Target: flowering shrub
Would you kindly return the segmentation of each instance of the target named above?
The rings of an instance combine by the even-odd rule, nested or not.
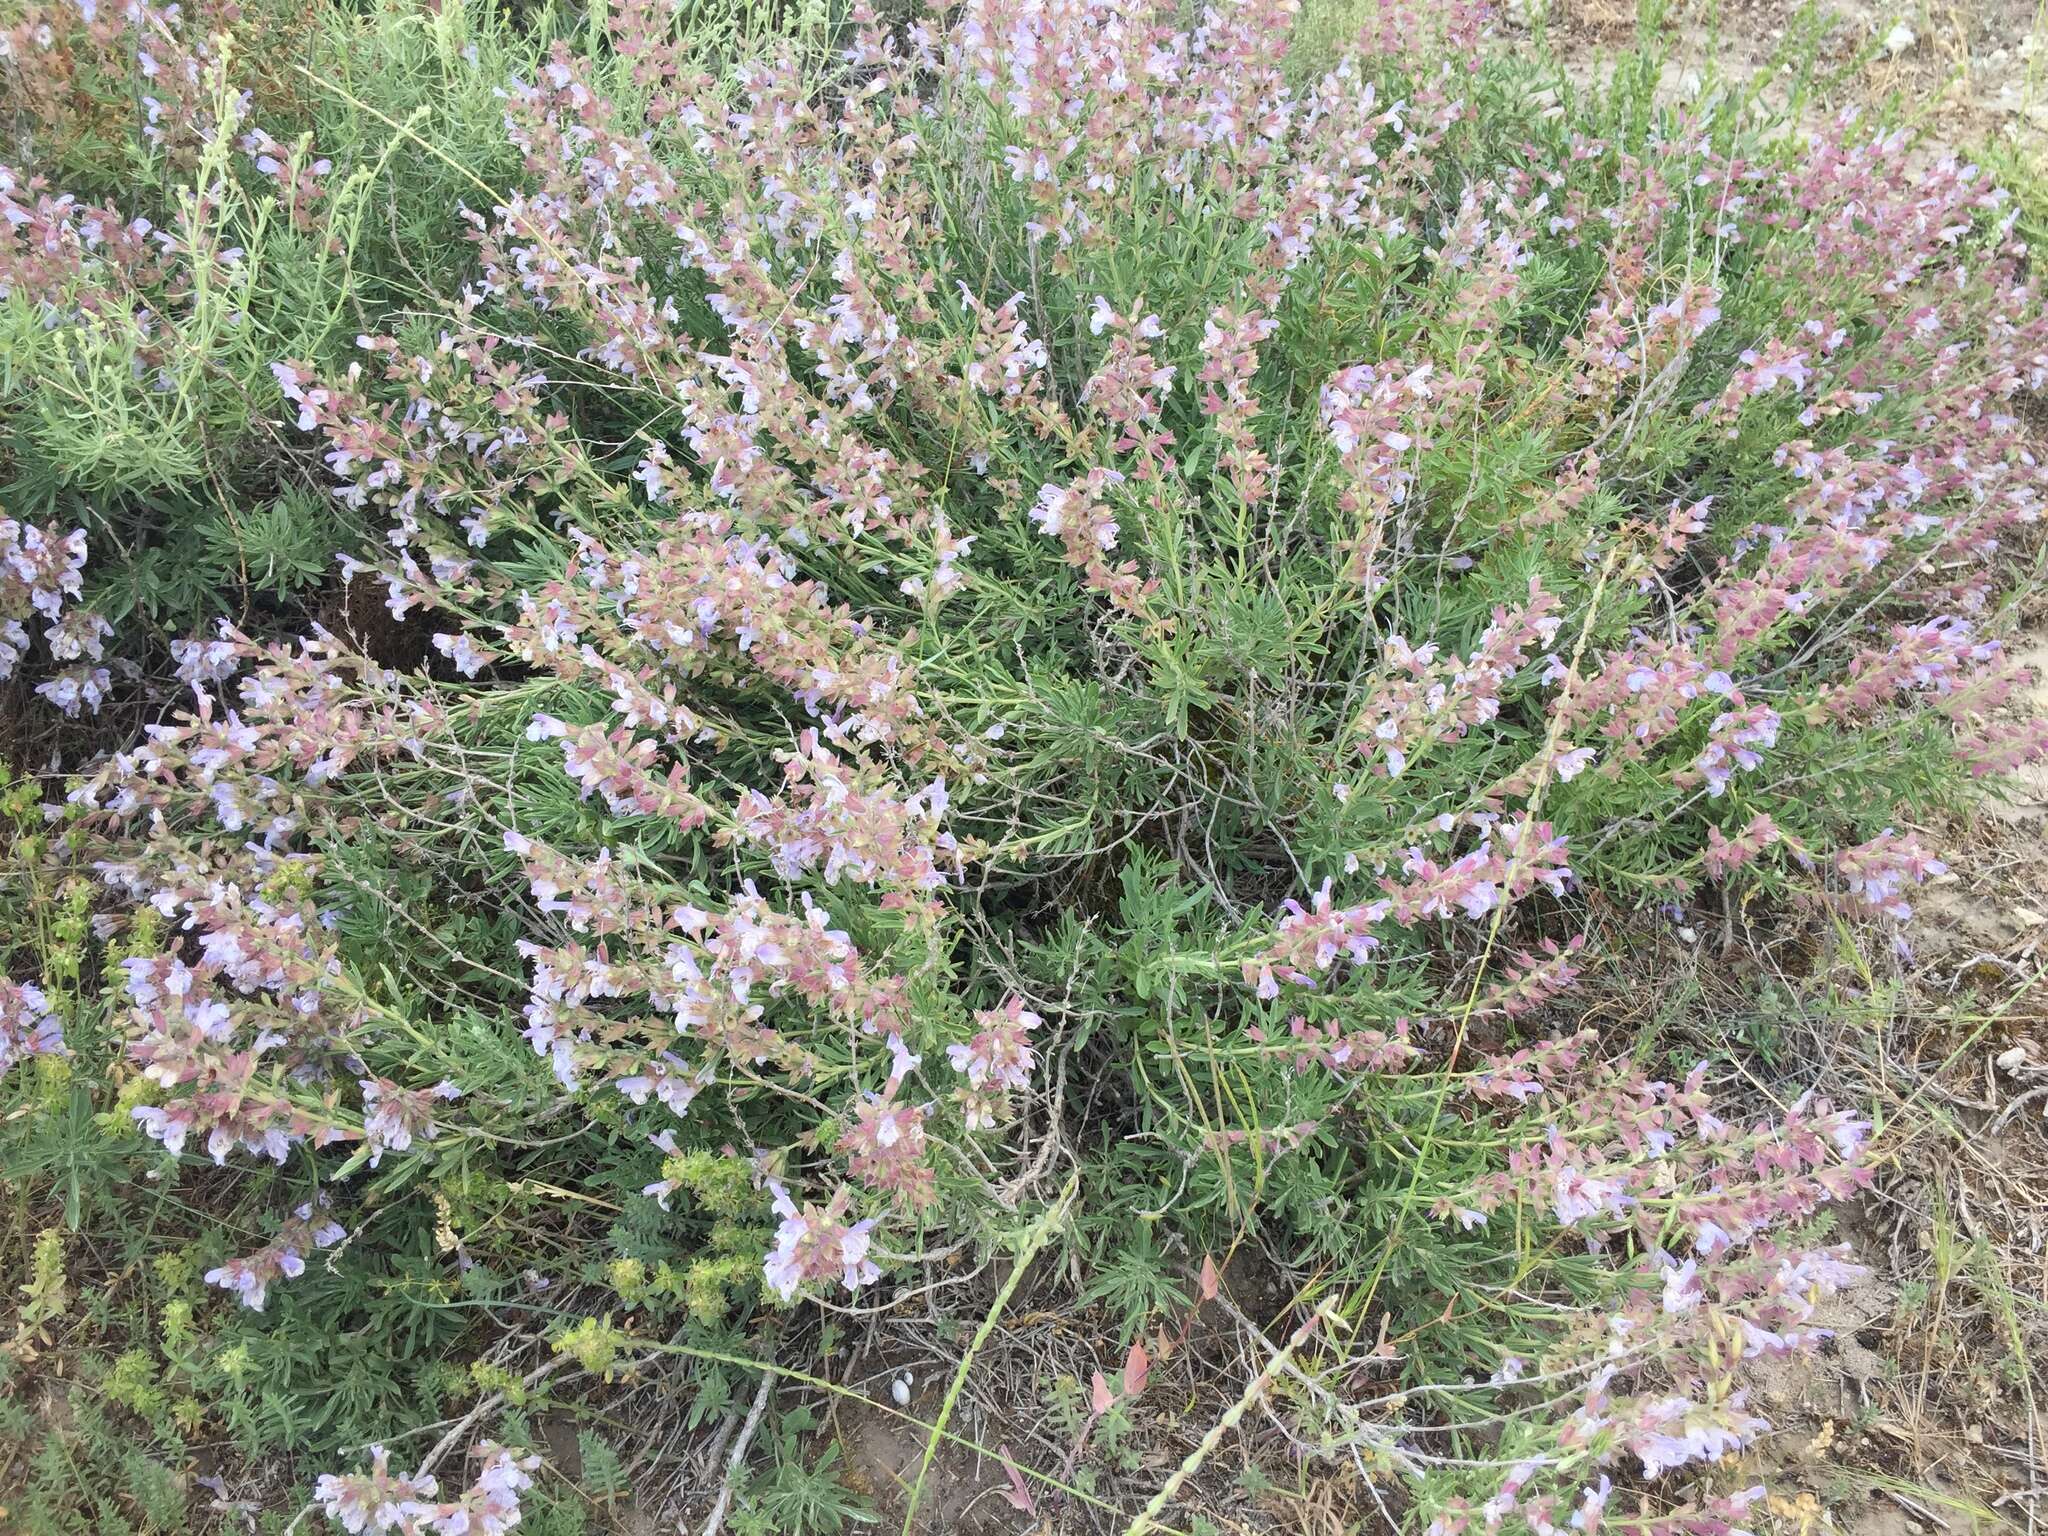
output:
[[[1845,1246],[1786,1242],[1779,1233],[1802,1230],[1822,1205],[1846,1198],[1868,1181],[1860,1156],[1869,1125],[1822,1102],[1803,1099],[1779,1120],[1743,1129],[1716,1116],[1700,1069],[1678,1086],[1591,1057],[1592,1037],[1580,1036],[1490,1062],[1470,1084],[1475,1095],[1536,1106],[1503,1170],[1481,1177],[1467,1207],[1444,1201],[1437,1214],[1464,1229],[1484,1227],[1503,1211],[1543,1220],[1614,1255],[1625,1288],[1617,1305],[1557,1332],[1534,1361],[1509,1353],[1492,1374],[1517,1425],[1500,1446],[1503,1466],[1482,1503],[1454,1496],[1434,1515],[1433,1536],[1498,1528],[1511,1513],[1536,1532],[1595,1528],[1615,1485],[1606,1467],[1651,1478],[1740,1449],[1770,1426],[1745,1403],[1742,1362],[1807,1349],[1828,1333],[1812,1324],[1820,1302],[1863,1276]],[[1747,1518],[1765,1490],[1753,1486],[1678,1504],[1647,1528],[1670,1532],[1722,1530]]]
[[[2044,478],[2015,413],[2048,379],[2048,331],[2003,194],[1965,165],[1908,173],[1902,139],[1844,121],[1810,144],[1758,139],[1727,111],[1649,122],[1647,96],[1531,119],[1524,70],[1482,46],[1478,13],[1387,16],[1323,71],[1293,65],[1285,0],[1219,6],[1190,32],[1105,0],[972,0],[946,25],[857,19],[824,65],[792,45],[716,69],[678,45],[666,8],[622,0],[600,44],[556,44],[502,90],[516,173],[464,195],[472,275],[423,322],[365,332],[347,366],[297,351],[268,365],[347,515],[379,530],[341,573],[390,623],[284,635],[226,621],[175,646],[181,703],[79,777],[60,812],[60,856],[101,881],[100,938],[122,952],[109,1026],[135,1077],[118,1108],[171,1161],[280,1168],[320,1195],[204,1278],[258,1309],[373,1211],[410,1207],[449,1265],[534,1266],[506,1215],[531,1185],[626,1208],[637,1306],[664,1289],[697,1316],[913,1292],[961,1246],[985,1252],[1077,1162],[1093,1209],[1069,1240],[1166,1215],[1188,1239],[1259,1229],[1393,1317],[1420,1382],[1482,1367],[1511,1433],[1414,1461],[1418,1504],[1441,1530],[1595,1528],[1616,1474],[1653,1478],[1749,1443],[1740,1362],[1811,1343],[1815,1301],[1856,1273],[1813,1217],[1859,1187],[1862,1123],[1814,1101],[1744,1130],[1697,1070],[1675,1087],[1559,1021],[1628,914],[1770,896],[1891,920],[1941,862],[1899,823],[2048,748],[2007,706],[2022,676],[1995,640],[2001,546],[2038,516]],[[318,1498],[347,1530],[505,1529],[525,1473],[505,1452],[454,1506],[377,1457],[367,1477],[324,1478]],[[202,96],[164,119],[219,154],[232,126],[292,226],[322,227],[321,160]],[[1705,1490],[1647,1528],[1722,1532],[1756,1496]],[[80,209],[44,200],[34,226],[86,264]],[[1501,1325],[1456,1303],[1500,1297]]]
[[[445,179],[416,167],[393,171],[389,122],[431,98],[450,146],[493,168],[469,143],[472,122],[496,131],[495,68],[504,62],[502,29],[480,20],[466,44],[445,24],[428,51],[396,6],[366,18],[303,0],[190,0],[174,5],[27,0],[0,19],[0,79],[13,134],[0,179],[0,450],[14,512],[82,526],[94,541],[92,608],[124,625],[124,663],[154,668],[162,642],[226,612],[300,624],[340,548],[354,548],[364,533],[327,502],[281,423],[269,364],[290,353],[339,367],[361,325],[394,309],[393,279],[441,272],[436,256],[450,248],[455,195]],[[300,68],[331,81],[356,75],[352,54],[367,38],[384,44],[383,57],[349,91],[309,90]],[[81,681],[59,703],[91,705],[94,692]]]

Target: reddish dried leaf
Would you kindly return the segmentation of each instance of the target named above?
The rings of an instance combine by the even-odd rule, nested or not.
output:
[[[1148,1378],[1151,1361],[1141,1342],[1133,1342],[1122,1371],[1122,1384],[1125,1397],[1135,1398],[1143,1392]]]
[[[1035,1502],[1028,1487],[1013,1460],[1006,1442],[998,1446],[998,1455],[1009,1483],[1008,1487],[999,1491],[1004,1499],[1020,1512],[1030,1515],[1036,1515]]]

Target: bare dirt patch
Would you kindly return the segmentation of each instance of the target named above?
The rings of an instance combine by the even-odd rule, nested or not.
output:
[[[1895,105],[1932,152],[1995,141],[2030,147],[2037,157],[2048,143],[2048,9],[2038,0],[1925,0],[1895,5],[1843,0],[1812,7],[1780,0],[1727,0],[1724,4],[1674,6],[1666,19],[1666,39],[1677,61],[1665,84],[1675,99],[1717,85],[1757,91],[1765,105],[1817,124],[1878,102]],[[1559,0],[1543,13],[1571,68],[1591,72],[1604,52],[1636,43],[1636,8],[1631,0]],[[1536,6],[1510,6],[1510,19],[1531,26]]]

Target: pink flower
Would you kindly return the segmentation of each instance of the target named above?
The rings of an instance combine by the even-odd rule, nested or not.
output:
[[[1554,1212],[1560,1224],[1571,1226],[1601,1215],[1619,1217],[1624,1214],[1627,1202],[1623,1185],[1619,1180],[1594,1177],[1568,1164],[1555,1170],[1552,1179]]]
[[[364,1110],[364,1136],[370,1152],[369,1165],[377,1168],[384,1151],[408,1151],[416,1138],[432,1142],[439,1134],[432,1114],[435,1100],[452,1101],[460,1096],[460,1090],[446,1079],[424,1090],[406,1090],[383,1078],[360,1080]]]
[[[807,1204],[799,1210],[781,1184],[770,1182],[775,1211],[781,1218],[775,1246],[764,1261],[764,1275],[770,1288],[788,1302],[808,1282],[837,1279],[850,1291],[879,1278],[879,1269],[867,1258],[874,1221],[870,1218],[848,1224],[844,1219],[853,1198],[850,1190],[842,1186],[823,1210]]]
[[[488,1442],[475,1447],[470,1454],[482,1464],[472,1483],[453,1501],[438,1502],[436,1479],[421,1472],[410,1477],[392,1475],[385,1447],[371,1445],[372,1467],[368,1474],[324,1474],[317,1482],[313,1496],[327,1517],[352,1535],[385,1536],[503,1536],[521,1523],[521,1495],[532,1486],[532,1474],[540,1459],[520,1455]]]
[[[1911,916],[1911,908],[1901,895],[1907,886],[1922,883],[1948,871],[1944,862],[1928,853],[1916,838],[1886,828],[1878,837],[1837,854],[1835,864],[1855,902],[1868,911],[1904,920]]]
[[[1036,1058],[1027,1035],[1043,1022],[1039,1016],[1024,1007],[1021,999],[1012,995],[999,1009],[979,1011],[974,1018],[980,1029],[968,1042],[949,1045],[948,1058],[955,1070],[965,1075],[971,1088],[1026,1089]]]
[[[936,1196],[935,1174],[928,1161],[925,1125],[930,1106],[899,1102],[895,1096],[900,1079],[893,1078],[882,1093],[866,1095],[854,1109],[854,1123],[839,1143],[851,1173],[911,1210],[925,1209]]]

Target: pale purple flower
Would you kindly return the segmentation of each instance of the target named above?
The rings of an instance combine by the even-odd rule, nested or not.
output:
[[[1039,1016],[1025,1008],[1021,998],[1012,995],[1000,1009],[979,1011],[974,1018],[981,1029],[967,1042],[948,1046],[948,1059],[955,1070],[965,1075],[971,1088],[1022,1089],[1028,1086],[1035,1058],[1027,1033],[1043,1023]]]
[[[1628,1202],[1624,1185],[1616,1179],[1594,1177],[1574,1166],[1566,1165],[1555,1169],[1552,1177],[1554,1210],[1560,1224],[1570,1226],[1601,1215],[1618,1217],[1624,1214]]]
[[[386,1151],[407,1151],[416,1140],[433,1141],[440,1131],[432,1115],[435,1101],[452,1101],[460,1096],[460,1089],[446,1079],[425,1090],[407,1090],[384,1078],[360,1080],[364,1111],[364,1138],[370,1153],[369,1164],[375,1169]]]
[[[42,989],[30,983],[18,983],[0,976],[0,1079],[19,1062],[32,1056],[59,1056],[68,1054],[61,1025],[50,1007],[49,999]]]
[[[283,1279],[295,1278],[304,1273],[306,1253],[335,1246],[348,1237],[345,1227],[328,1215],[325,1195],[298,1206],[271,1243],[249,1255],[235,1258],[206,1272],[204,1282],[231,1292],[245,1308],[260,1311],[265,1307],[269,1286]]]
[[[770,1182],[775,1211],[781,1219],[775,1245],[763,1264],[768,1286],[786,1301],[792,1299],[800,1288],[812,1281],[838,1279],[850,1291],[879,1278],[879,1268],[867,1257],[875,1220],[870,1218],[848,1224],[844,1219],[853,1199],[851,1190],[842,1186],[824,1209],[806,1204],[800,1210],[780,1183]]]

